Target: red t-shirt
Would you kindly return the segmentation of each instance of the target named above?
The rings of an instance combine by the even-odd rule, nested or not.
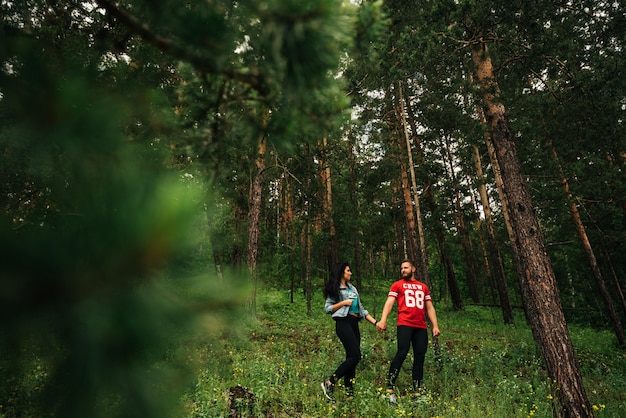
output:
[[[388,294],[388,295],[397,299],[398,305],[397,325],[403,325],[418,328],[427,328],[425,317],[425,302],[431,300],[431,296],[428,288],[424,283],[414,280],[408,280],[402,279],[393,283]]]

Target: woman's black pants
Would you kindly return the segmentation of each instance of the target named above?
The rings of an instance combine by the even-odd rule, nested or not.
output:
[[[336,318],[336,333],[340,340],[345,350],[346,358],[338,367],[330,379],[331,383],[334,384],[343,377],[345,387],[352,388],[356,373],[356,367],[361,358],[360,345],[360,333],[357,318],[349,314],[346,318]]]

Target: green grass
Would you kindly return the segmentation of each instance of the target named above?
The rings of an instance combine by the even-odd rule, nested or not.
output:
[[[370,323],[361,323],[363,359],[358,366],[354,400],[346,401],[341,387],[336,389],[337,403],[327,403],[321,393],[320,382],[330,374],[343,359],[344,352],[334,332],[334,322],[323,311],[322,295],[315,296],[312,315],[307,317],[305,299],[300,295],[292,305],[286,291],[264,290],[258,294],[257,319],[248,321],[239,320],[210,344],[196,341],[198,358],[202,359],[196,382],[184,398],[185,415],[190,418],[229,416],[227,389],[238,384],[246,387],[255,395],[247,410],[240,401],[242,416],[269,417],[382,417],[392,416],[433,417],[552,417],[555,406],[555,397],[540,356],[522,314],[516,317],[516,326],[504,326],[498,309],[470,306],[459,312],[448,311],[442,306],[437,306],[440,329],[440,355],[436,356],[431,340],[425,366],[425,385],[428,390],[427,401],[413,405],[407,397],[400,397],[398,404],[392,408],[384,398],[383,381],[396,347],[394,328],[381,335]],[[597,417],[620,417],[626,409],[626,354],[617,348],[614,335],[610,331],[571,327],[571,332],[588,394]],[[410,389],[412,354],[408,355],[398,381],[399,394]],[[371,312],[376,318],[381,312]]]

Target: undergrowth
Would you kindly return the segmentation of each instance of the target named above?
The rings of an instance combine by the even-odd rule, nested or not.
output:
[[[522,313],[516,316],[514,326],[504,326],[498,309],[472,306],[456,312],[437,306],[441,334],[437,351],[431,338],[425,366],[425,386],[428,394],[424,402],[414,403],[405,394],[410,389],[412,353],[407,357],[398,380],[399,402],[391,406],[384,396],[384,378],[396,348],[394,326],[381,335],[370,323],[360,323],[363,358],[358,367],[354,398],[348,401],[340,385],[335,391],[338,402],[331,404],[323,397],[319,383],[330,375],[345,356],[334,330],[334,324],[329,315],[324,314],[322,295],[314,296],[311,315],[307,315],[305,300],[300,294],[292,304],[286,291],[265,289],[258,294],[256,318],[232,324],[210,343],[196,341],[195,349],[202,366],[195,383],[183,399],[187,418],[228,417],[233,412],[244,417],[480,417],[553,417],[556,406],[556,394],[550,384],[543,362]],[[608,330],[571,327],[571,333],[590,401],[596,417],[621,417],[626,409],[626,354],[617,347],[614,335]],[[230,396],[236,403],[229,406],[229,389],[239,384],[245,395]],[[377,318],[381,312],[371,312]]]

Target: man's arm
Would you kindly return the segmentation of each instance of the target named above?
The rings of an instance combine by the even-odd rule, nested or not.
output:
[[[427,301],[426,302],[426,311],[429,319],[432,324],[433,328],[432,332],[435,337],[439,335],[440,333],[437,320],[436,313],[434,306],[432,303],[433,302],[429,300]]]
[[[393,306],[396,300],[396,298],[392,296],[388,296],[388,298],[384,305],[381,317],[378,322],[377,327],[379,331],[385,331],[387,326],[387,323],[386,325],[388,315],[390,314],[393,308]]]

